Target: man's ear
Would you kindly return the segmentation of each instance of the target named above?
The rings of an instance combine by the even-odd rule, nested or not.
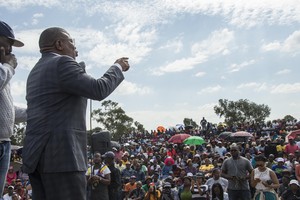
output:
[[[55,48],[60,51],[64,50],[63,49],[62,42],[59,40],[58,39],[55,43]]]

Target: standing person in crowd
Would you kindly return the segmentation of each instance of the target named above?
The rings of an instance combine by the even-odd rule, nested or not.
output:
[[[12,166],[10,166],[8,171],[6,175],[6,181],[8,185],[11,185],[15,180],[16,182],[17,177],[17,173],[14,171],[14,167]]]
[[[108,167],[111,173],[110,174],[110,185],[109,183],[108,188],[109,200],[119,200],[121,197],[121,187],[122,185],[121,180],[121,176],[120,171],[119,169],[115,167],[114,158],[115,160],[115,154],[111,151],[107,151],[103,156],[105,163]]]
[[[284,192],[283,193],[281,196],[281,200],[296,200],[300,199],[300,186],[298,181],[296,180],[291,180],[289,184],[289,189]]]
[[[270,154],[267,161],[266,166],[267,167],[271,169],[272,169],[272,166],[278,163],[275,162],[275,158],[274,154]]]
[[[231,158],[227,158],[224,162],[222,166],[222,176],[227,179],[228,179],[228,191],[229,199],[232,200],[249,200],[251,199],[251,195],[250,190],[248,179],[249,179],[249,175],[252,171],[253,169],[251,164],[249,160],[241,156],[240,155],[239,146],[235,143],[233,143],[230,147]]]
[[[11,150],[11,142],[10,138],[13,133],[13,127],[15,122],[26,121],[26,110],[13,105],[13,99],[11,93],[10,85],[10,81],[15,73],[15,70],[17,66],[17,60],[15,56],[12,52],[12,46],[17,47],[21,47],[25,45],[20,41],[15,39],[15,36],[13,31],[9,25],[2,21],[0,21],[0,111],[1,109],[0,116],[0,175],[0,199],[2,196],[3,192],[6,181],[6,176],[9,166],[10,162]]]
[[[101,155],[100,153],[95,153],[94,158],[94,164],[87,170],[86,174],[88,181],[88,186],[90,193],[90,200],[109,200],[108,186],[111,182],[111,178],[110,174],[111,172],[107,165],[106,164],[102,162]]]
[[[86,108],[88,98],[101,101],[112,93],[124,79],[123,71],[129,70],[128,58],[121,58],[116,60],[114,64],[105,73],[101,78],[95,79],[87,74],[85,71],[84,63],[79,64],[75,59],[78,53],[76,49],[74,40],[66,30],[58,27],[52,27],[45,30],[40,34],[39,45],[42,56],[29,74],[27,82],[27,93],[26,97],[28,106],[27,113],[28,115],[26,133],[23,151],[23,171],[29,174],[29,176],[33,191],[33,199],[52,199],[61,200],[86,199],[86,181],[85,174],[87,167]]]
[[[259,155],[255,157],[256,164],[256,168],[252,171],[251,176],[251,186],[257,189],[253,199],[257,200],[261,199],[263,195],[264,200],[277,200],[277,194],[275,190],[279,187],[279,182],[277,177],[275,173],[270,169],[266,167],[266,163],[267,159],[262,155]]]

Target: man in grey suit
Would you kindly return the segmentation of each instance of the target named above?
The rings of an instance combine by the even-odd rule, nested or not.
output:
[[[129,70],[128,58],[120,58],[111,66],[101,78],[96,79],[86,74],[84,67],[75,61],[78,52],[77,52],[74,41],[66,30],[54,26],[43,31],[39,40],[39,45],[42,56],[30,73],[27,82],[27,125],[23,151],[23,164],[22,168],[24,172],[28,172],[33,191],[33,200],[86,200],[86,180],[85,173],[87,169],[87,159],[86,114],[87,98],[97,100],[102,100],[111,94],[124,79],[123,72]]]

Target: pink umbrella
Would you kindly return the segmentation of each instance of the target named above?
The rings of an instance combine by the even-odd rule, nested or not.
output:
[[[169,165],[167,164],[170,163],[170,165],[174,165],[175,163],[174,159],[172,157],[168,156],[165,160],[164,163],[165,165]]]
[[[181,143],[187,138],[191,136],[191,135],[183,133],[184,134],[176,134],[171,137],[168,141],[168,142],[173,143]]]
[[[250,133],[245,131],[239,131],[234,133],[230,136],[235,137],[252,137],[254,136]]]

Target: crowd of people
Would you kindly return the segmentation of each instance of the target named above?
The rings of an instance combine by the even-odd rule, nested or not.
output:
[[[287,200],[300,198],[300,149],[299,144],[291,137],[286,142],[281,130],[275,130],[267,135],[260,134],[248,139],[244,142],[235,142],[219,138],[217,134],[207,134],[203,131],[196,131],[192,129],[181,131],[204,137],[206,141],[203,145],[186,145],[182,143],[168,143],[169,138],[180,133],[170,132],[166,133],[129,135],[122,139],[120,146],[116,146],[101,155],[100,152],[90,152],[89,167],[86,173],[87,185],[87,199],[93,200],[140,199],[151,200],[162,199],[166,200],[211,199],[244,199],[264,199],[268,200],[278,199]],[[26,174],[19,172],[18,176],[11,167],[7,175],[7,194],[13,187],[15,192],[22,199],[30,198],[31,191],[30,182]],[[23,191],[18,188],[22,187]]]

